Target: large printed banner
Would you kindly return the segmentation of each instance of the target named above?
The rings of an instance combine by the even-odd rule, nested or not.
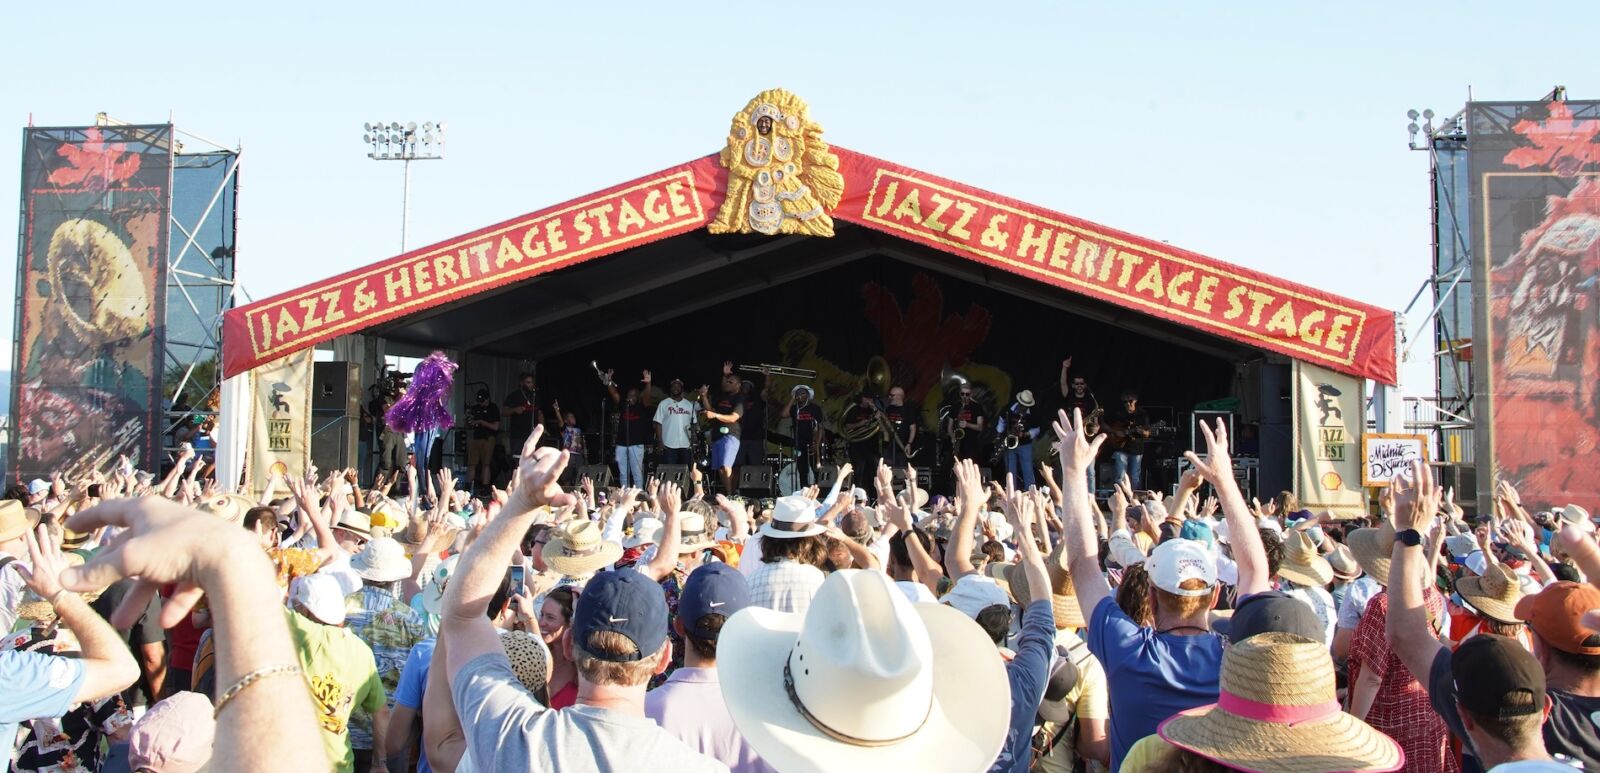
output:
[[[23,216],[18,292],[20,306],[16,331],[13,472],[21,479],[104,470],[125,453],[138,466],[151,470],[161,437],[161,345],[171,184],[171,129],[170,125],[69,128],[30,128],[25,131],[23,170]]]
[[[1295,405],[1293,445],[1295,450],[1295,493],[1305,507],[1315,512],[1330,511],[1340,518],[1361,518],[1367,513],[1363,482],[1362,435],[1365,425],[1363,382],[1359,379],[1298,360],[1293,366]]]
[[[304,476],[310,461],[310,442],[313,351],[304,349],[251,372],[251,422],[248,484],[253,495],[259,496],[274,474],[287,478]]]
[[[1595,511],[1600,505],[1600,286],[1600,102],[1470,103],[1468,113],[1477,337],[1489,340],[1472,360],[1479,405],[1478,459],[1491,460],[1494,474],[1478,476],[1480,505],[1485,505],[1497,477],[1517,485],[1524,501],[1537,508],[1576,503]]]
[[[832,217],[910,240],[1076,292],[1234,340],[1384,383],[1396,381],[1393,313],[835,147],[845,192]],[[269,299],[229,312],[225,328],[225,372],[230,375],[315,343],[405,314],[708,224],[724,197],[727,172],[713,156]]]

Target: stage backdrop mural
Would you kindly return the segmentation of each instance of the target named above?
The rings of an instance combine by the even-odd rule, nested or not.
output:
[[[27,129],[25,133],[23,169],[23,232],[20,242],[12,452],[15,476],[22,479],[103,469],[124,453],[140,467],[151,468],[159,443],[161,329],[170,201],[171,129],[170,125]]]
[[[1600,316],[1600,152],[1600,102],[1472,103],[1468,107],[1470,161],[1473,186],[1475,285],[1479,332],[1490,340],[1474,363],[1479,399],[1488,401],[1478,412],[1478,458],[1492,459],[1495,476],[1479,475],[1480,505],[1484,505],[1497,476],[1517,485],[1524,500],[1542,508],[1576,502],[1594,511],[1600,504]]]

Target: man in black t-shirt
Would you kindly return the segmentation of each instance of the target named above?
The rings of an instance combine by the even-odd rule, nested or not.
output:
[[[908,451],[913,451],[920,424],[920,413],[915,407],[906,404],[906,395],[903,387],[894,386],[889,390],[887,405],[882,409],[894,432],[894,436],[884,448],[884,460],[893,467],[901,467],[909,462]]]
[[[960,387],[958,403],[952,407],[946,420],[946,435],[951,443],[953,457],[952,462],[957,459],[979,460],[979,453],[982,447],[983,434],[987,421],[981,406],[974,399],[973,390],[971,384],[965,384]]]
[[[519,455],[524,444],[536,425],[543,423],[544,418],[536,400],[536,392],[533,374],[524,372],[519,379],[519,388],[507,396],[503,402],[504,413],[509,417],[508,437],[512,454]]]
[[[630,387],[624,396],[620,396],[611,370],[605,372],[606,387],[611,399],[617,406],[618,421],[615,447],[619,486],[644,488],[644,449],[653,437],[653,414],[641,403],[641,395],[651,390],[651,376],[649,370],[643,373],[642,387]]]
[[[820,448],[826,437],[826,413],[820,405],[812,401],[814,393],[811,387],[799,384],[791,393],[791,397],[783,412],[790,418],[794,444],[794,455],[796,467],[796,485],[801,488],[815,482],[816,467],[820,464]]]
[[[841,417],[843,426],[841,433],[849,443],[848,452],[851,465],[856,470],[877,471],[882,454],[883,439],[878,415],[879,411],[875,398],[868,395],[861,395],[857,403],[847,408]]]
[[[1105,444],[1113,449],[1112,454],[1114,481],[1120,481],[1125,473],[1135,490],[1142,488],[1142,459],[1145,449],[1145,440],[1152,435],[1147,412],[1137,406],[1138,393],[1130,389],[1124,389],[1121,398],[1121,407],[1110,410],[1104,414],[1102,425],[1108,438]]]
[[[468,469],[474,483],[487,490],[492,484],[492,466],[500,418],[499,407],[491,402],[489,390],[480,387],[476,394],[476,402],[467,406],[467,427],[470,432],[468,451]]]
[[[745,410],[745,402],[741,391],[742,387],[739,377],[726,372],[721,379],[721,392],[713,399],[709,386],[702,386],[699,390],[703,416],[710,422],[713,438],[711,450],[711,465],[718,473],[725,493],[730,496],[734,493],[733,478],[733,467],[740,445],[740,420]]]

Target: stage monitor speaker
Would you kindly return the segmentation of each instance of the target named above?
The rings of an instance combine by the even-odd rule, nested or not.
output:
[[[737,488],[742,491],[747,490],[758,490],[769,493],[772,489],[774,478],[774,469],[770,465],[743,465],[738,468],[738,483]]]
[[[313,362],[311,405],[313,412],[331,412],[360,417],[360,399],[359,364],[347,361]]]
[[[925,490],[931,489],[932,481],[932,470],[928,467],[915,467],[916,477],[916,484],[918,488]],[[891,471],[895,491],[903,490],[906,476],[904,467],[894,467]]]
[[[690,477],[689,466],[680,464],[661,464],[656,467],[654,476],[663,483],[670,482],[679,486],[681,490],[692,493],[692,481]]]
[[[586,477],[592,480],[597,490],[611,486],[614,480],[613,474],[610,466],[606,464],[585,464],[580,469],[580,477]]]
[[[816,478],[817,484],[819,488],[825,491],[831,488],[839,478],[840,472],[840,468],[836,465],[830,464],[826,464],[818,468]]]
[[[310,461],[324,474],[339,469],[355,466],[356,460],[357,434],[358,420],[338,412],[314,412],[311,421],[310,450]]]

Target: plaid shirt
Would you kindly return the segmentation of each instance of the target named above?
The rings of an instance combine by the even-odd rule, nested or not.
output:
[[[386,588],[368,585],[347,598],[346,626],[371,648],[375,657],[380,678],[384,685],[390,708],[405,663],[412,647],[428,636],[425,622],[415,610]],[[352,749],[372,750],[372,715],[358,708],[352,713],[349,728]]]
[[[764,563],[750,575],[750,605],[785,612],[805,613],[811,600],[825,579],[824,574],[814,566],[786,559],[770,563]]]

